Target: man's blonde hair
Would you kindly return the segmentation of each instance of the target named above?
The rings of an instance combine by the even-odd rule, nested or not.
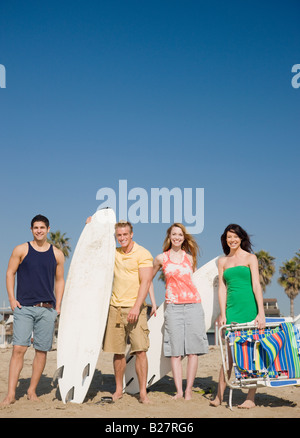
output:
[[[124,227],[129,226],[131,234],[133,231],[133,227],[132,225],[129,221],[121,220],[119,222],[115,224],[115,230],[117,230],[117,228],[121,228]]]

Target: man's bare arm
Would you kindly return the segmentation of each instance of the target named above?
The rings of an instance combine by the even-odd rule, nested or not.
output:
[[[135,303],[128,315],[128,321],[131,322],[135,322],[138,318],[140,313],[141,307],[145,301],[147,295],[152,281],[153,268],[151,267],[144,267],[139,269],[140,285],[138,295]]]

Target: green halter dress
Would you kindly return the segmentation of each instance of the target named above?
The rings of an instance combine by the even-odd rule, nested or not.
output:
[[[250,268],[246,266],[237,266],[228,268],[224,271],[223,275],[227,288],[226,320],[227,324],[234,323],[243,323],[252,321],[257,317],[258,310],[252,286],[251,273]]]

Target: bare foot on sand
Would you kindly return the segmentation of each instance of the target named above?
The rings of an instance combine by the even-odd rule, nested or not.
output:
[[[215,399],[210,401],[209,405],[213,407],[217,407],[221,405],[221,402],[219,398],[217,396]]]
[[[148,397],[147,395],[145,396],[140,396],[139,401],[140,403],[145,404],[151,404],[151,402]]]
[[[11,397],[7,396],[0,404],[0,408],[4,408],[9,406],[15,403],[15,401],[16,401],[14,397]]]
[[[184,396],[185,401],[188,401],[192,399],[192,390],[186,390],[185,393],[185,398]]]
[[[38,396],[37,396],[35,392],[27,392],[27,399],[31,401],[38,402],[40,402],[40,400]]]
[[[116,401],[122,398],[123,394],[123,392],[119,393],[120,392],[114,392],[116,393],[112,394],[112,397],[113,401]]]
[[[255,407],[256,406],[254,402],[251,400],[245,400],[245,402],[238,406],[238,408],[243,409],[251,409]]]
[[[178,400],[183,398],[183,393],[178,393],[173,396],[172,397],[173,400]]]

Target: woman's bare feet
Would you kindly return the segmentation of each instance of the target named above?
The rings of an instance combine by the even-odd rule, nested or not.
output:
[[[218,396],[215,398],[216,399],[210,401],[209,405],[215,407],[217,407],[221,405],[221,402]]]
[[[254,402],[251,400],[247,400],[246,398],[245,402],[238,406],[238,408],[243,409],[251,409],[255,407],[256,406]]]
[[[31,401],[38,402],[40,402],[40,400],[38,396],[37,396],[35,392],[29,392],[28,390],[27,395],[27,399]]]
[[[2,402],[0,404],[0,408],[4,408],[9,406],[10,405],[14,404],[16,400],[14,399],[16,398],[12,397],[6,396]]]
[[[173,396],[172,397],[173,400],[177,400],[183,398],[183,392],[179,392],[181,393],[177,393]]]
[[[192,399],[192,390],[187,390],[186,388],[185,393],[185,401],[188,401]]]
[[[249,389],[245,402],[238,406],[238,408],[243,409],[251,409],[255,407],[255,400],[256,388],[253,388]]]

